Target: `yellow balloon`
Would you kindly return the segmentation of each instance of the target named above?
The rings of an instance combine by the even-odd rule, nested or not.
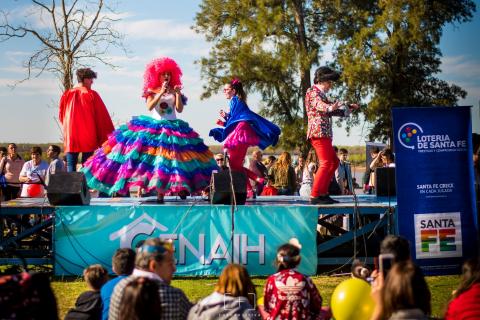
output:
[[[264,298],[263,296],[257,299],[257,305],[262,306],[264,305]]]
[[[371,287],[366,281],[355,278],[351,278],[340,283],[335,289],[332,295],[331,302],[331,307],[335,320],[368,320],[373,313],[375,304],[370,294],[371,292]]]

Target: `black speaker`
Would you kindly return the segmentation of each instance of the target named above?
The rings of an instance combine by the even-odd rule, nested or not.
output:
[[[212,174],[211,189],[210,193],[212,204],[224,204],[229,205],[233,203],[232,194],[232,185],[229,170],[225,170],[220,172]],[[231,173],[233,181],[233,186],[235,193],[235,199],[237,205],[244,205],[246,201],[247,195],[247,177],[244,172],[232,171]]]
[[[82,172],[61,172],[50,175],[47,190],[48,199],[51,205],[88,205],[90,202],[90,194],[88,190],[85,177]]]
[[[380,167],[376,168],[375,175],[375,184],[376,196],[387,197],[396,196],[396,188],[395,171],[395,167]]]

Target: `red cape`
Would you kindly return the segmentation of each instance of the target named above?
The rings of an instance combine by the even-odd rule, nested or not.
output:
[[[65,92],[62,96],[59,109],[59,119],[63,127],[64,141],[64,152],[91,152],[100,147],[114,129],[112,121],[104,103],[99,95],[96,91],[82,87],[77,87]]]

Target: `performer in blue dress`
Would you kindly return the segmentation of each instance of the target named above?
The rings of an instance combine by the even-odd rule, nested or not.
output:
[[[220,142],[224,142],[224,147],[228,152],[230,163],[230,167],[232,170],[245,172],[249,178],[259,183],[263,183],[263,178],[258,177],[255,173],[243,167],[244,160],[249,146],[259,146],[262,150],[270,145],[275,146],[278,140],[281,131],[279,127],[250,110],[246,102],[246,94],[241,83],[238,79],[234,79],[229,83],[224,86],[224,93],[226,97],[230,102],[228,112],[221,110],[219,115],[226,120],[217,122],[217,123],[225,127],[212,129],[209,134],[216,140]],[[252,193],[251,186],[247,183],[248,194]]]

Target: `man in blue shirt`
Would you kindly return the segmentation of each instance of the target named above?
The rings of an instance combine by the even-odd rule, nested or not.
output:
[[[112,271],[119,276],[109,281],[102,287],[100,292],[103,305],[102,316],[102,320],[107,320],[108,318],[111,295],[112,295],[114,288],[122,279],[130,275],[133,271],[135,264],[135,253],[132,249],[128,248],[121,248],[116,251],[112,258]]]

